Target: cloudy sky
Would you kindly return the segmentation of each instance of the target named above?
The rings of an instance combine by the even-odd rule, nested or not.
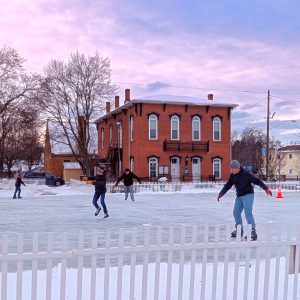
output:
[[[113,72],[113,81],[120,86],[121,97],[126,87],[131,89],[132,98],[158,95],[179,95],[206,98],[207,93],[213,93],[217,99],[227,102],[240,104],[233,114],[233,129],[240,130],[246,127],[258,127],[265,130],[265,125],[267,90],[271,90],[271,112],[275,114],[271,122],[271,135],[284,142],[295,141],[300,142],[300,129],[300,2],[296,0],[246,0],[242,1],[216,0],[153,0],[149,1],[137,0],[124,1],[118,0],[9,0],[0,0],[0,46],[4,45],[16,48],[22,56],[27,59],[26,66],[27,70],[33,72],[42,72],[43,68],[51,58],[66,60],[74,50],[89,54],[99,51],[110,58]],[[298,120],[294,124],[287,120]]]

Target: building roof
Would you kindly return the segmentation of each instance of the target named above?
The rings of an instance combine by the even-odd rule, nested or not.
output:
[[[81,169],[80,164],[77,162],[65,162],[63,163],[64,169]]]
[[[238,104],[231,104],[222,102],[218,100],[209,100],[186,96],[162,95],[153,96],[145,97],[134,99],[128,102],[114,110],[109,113],[102,116],[95,121],[95,123],[98,123],[105,119],[106,119],[120,112],[125,109],[129,109],[131,107],[135,104],[139,103],[152,104],[164,104],[181,105],[202,106],[221,107],[225,107],[234,108],[238,107]]]
[[[287,146],[281,147],[278,149],[278,151],[283,152],[289,152],[300,151],[300,145],[291,145]]]

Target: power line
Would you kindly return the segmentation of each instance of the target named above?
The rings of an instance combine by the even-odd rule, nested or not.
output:
[[[272,99],[274,97],[280,99],[285,100],[289,102],[299,102],[300,104],[300,100],[297,100],[283,97],[272,95]]]
[[[168,87],[183,89],[189,89],[204,90],[217,91],[230,92],[249,93],[260,94],[264,93],[264,94],[268,91],[262,91],[244,90],[237,90],[225,89],[211,88],[195,87],[179,86],[171,85],[167,85],[163,87],[170,88]],[[136,83],[130,82],[132,83],[126,82],[128,83],[122,82],[115,82],[116,84],[129,85],[134,85],[147,86],[150,84]]]

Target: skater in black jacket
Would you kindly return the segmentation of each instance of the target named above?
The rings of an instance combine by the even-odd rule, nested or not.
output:
[[[95,216],[97,216],[101,210],[101,209],[98,204],[98,200],[100,197],[100,202],[103,209],[104,214],[104,218],[105,218],[109,217],[107,209],[105,202],[106,188],[106,177],[105,170],[101,168],[100,167],[97,171],[95,178],[94,182],[93,180],[93,185],[95,185],[95,192],[93,198],[93,204],[96,209]]]
[[[242,225],[242,221],[241,214],[243,210],[244,210],[247,223],[252,225],[251,239],[256,241],[257,237],[256,230],[256,226],[252,212],[254,200],[254,190],[252,184],[260,186],[268,195],[272,196],[272,191],[260,180],[242,168],[237,160],[233,160],[230,164],[230,170],[231,174],[228,180],[220,192],[217,198],[218,201],[230,188],[234,185],[236,189],[236,198],[234,207],[233,214],[235,221],[235,226]],[[231,233],[231,237],[236,237],[237,232],[236,230]],[[243,227],[240,234],[243,235]]]
[[[128,196],[129,192],[130,194],[131,200],[134,201],[133,181],[134,177],[141,185],[141,181],[139,177],[137,176],[132,172],[131,172],[129,168],[126,168],[124,173],[118,179],[115,185],[119,185],[117,184],[122,180],[124,181],[125,195],[125,200],[127,200]]]
[[[17,197],[17,192],[18,194],[18,199],[19,199],[23,198],[21,196],[21,184],[25,186],[26,186],[24,182],[21,180],[21,176],[19,174],[16,178],[15,186],[15,190],[14,194],[13,199],[16,199]]]

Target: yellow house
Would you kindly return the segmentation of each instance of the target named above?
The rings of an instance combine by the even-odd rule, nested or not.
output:
[[[283,147],[282,147],[278,149],[278,153],[282,156],[284,157],[285,164],[281,167],[280,171],[280,175],[281,175],[285,176],[287,180],[299,180],[300,178],[300,145],[291,145]]]

